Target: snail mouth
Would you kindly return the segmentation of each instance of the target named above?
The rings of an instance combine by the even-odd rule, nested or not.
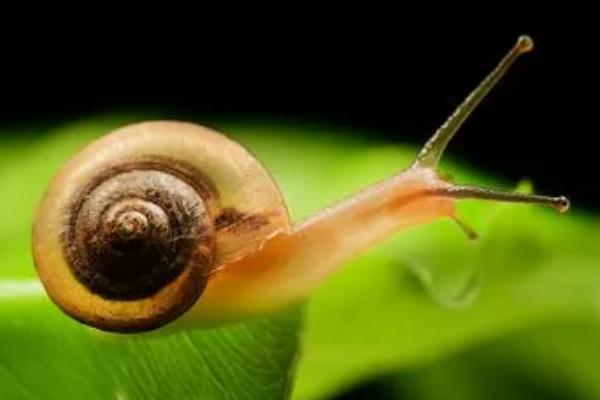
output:
[[[69,266],[75,278],[93,293],[110,300],[137,300],[150,297],[173,281],[187,268],[197,268],[200,274],[211,265],[212,234],[205,199],[207,186],[201,189],[188,183],[188,175],[153,160],[132,162],[110,168],[98,175],[79,195],[69,211],[69,224],[63,236],[63,247]]]

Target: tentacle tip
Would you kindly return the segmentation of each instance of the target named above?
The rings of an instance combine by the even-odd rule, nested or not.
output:
[[[570,202],[568,198],[564,196],[560,196],[556,198],[552,205],[558,212],[563,213],[567,212],[569,210],[570,206]]]
[[[460,219],[455,215],[451,215],[451,219],[458,225],[466,236],[468,240],[473,241],[475,241],[479,239],[479,234],[471,227]]]
[[[534,42],[532,38],[530,36],[526,35],[522,35],[518,38],[516,46],[519,53],[519,54],[523,54],[532,51],[534,48]]]

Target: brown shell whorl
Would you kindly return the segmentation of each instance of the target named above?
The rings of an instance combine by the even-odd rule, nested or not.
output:
[[[94,178],[73,203],[66,231],[63,236],[64,246],[69,265],[77,279],[93,292],[105,298],[126,300],[143,298],[152,294],[177,277],[185,267],[197,268],[204,275],[210,268],[213,256],[214,231],[203,194],[211,192],[196,181],[189,183],[191,174],[181,173],[182,167],[175,169],[173,160],[162,160],[158,162],[138,161],[110,168]]]

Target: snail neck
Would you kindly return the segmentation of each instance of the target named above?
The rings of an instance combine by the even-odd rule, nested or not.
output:
[[[569,207],[565,198],[500,192],[484,188],[456,185],[445,181],[430,167],[414,166],[397,175],[375,184],[302,222],[294,227],[293,231],[279,234],[268,241],[257,251],[233,263],[222,265],[211,278],[202,297],[194,306],[188,315],[193,323],[218,322],[276,310],[305,298],[312,290],[348,260],[399,231],[444,217],[457,221],[470,237],[475,234],[457,220],[454,204],[457,200],[466,198],[527,203],[548,204],[562,211]]]
[[[203,296],[192,310],[209,319],[233,317],[281,308],[283,304],[292,303],[303,298],[316,286],[351,258],[402,229],[421,224],[443,216],[452,217],[454,212],[453,199],[437,195],[438,188],[450,185],[443,181],[431,169],[411,169],[378,183],[298,224],[291,233],[280,234],[269,241],[258,251],[250,256],[231,264],[224,265],[212,278]]]

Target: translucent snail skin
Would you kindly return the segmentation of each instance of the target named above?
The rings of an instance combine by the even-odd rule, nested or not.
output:
[[[569,208],[567,198],[500,192],[484,188],[452,184],[437,174],[437,165],[448,143],[465,120],[520,55],[531,50],[534,42],[523,35],[498,65],[463,102],[426,144],[408,169],[377,183],[297,224],[292,223],[277,185],[262,165],[241,145],[214,131],[189,123],[161,121],[140,123],[119,129],[91,144],[67,163],[52,182],[41,204],[34,227],[33,254],[38,273],[51,299],[66,313],[85,324],[107,331],[136,332],[159,328],[185,314],[184,319],[198,325],[215,323],[273,311],[300,300],[344,262],[400,230],[442,217],[457,220],[454,205],[458,199],[469,198],[550,205],[562,212]]]

